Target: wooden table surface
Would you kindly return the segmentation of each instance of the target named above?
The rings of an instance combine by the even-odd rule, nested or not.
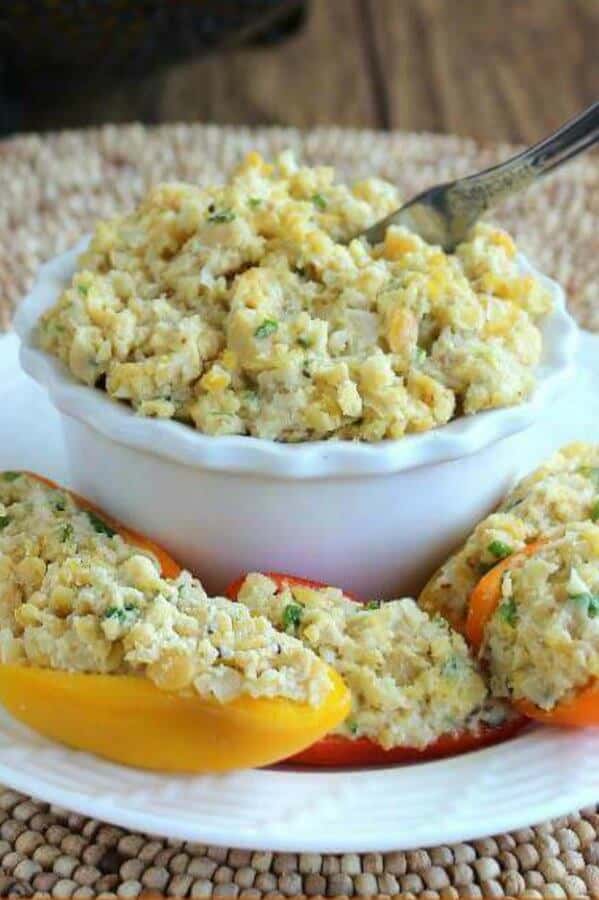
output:
[[[599,0],[311,0],[309,18],[301,30],[276,46],[243,48],[184,63],[98,96],[75,96],[54,104],[30,102],[23,125],[29,131],[137,120],[148,122],[199,121],[219,123],[292,125],[300,127],[334,124],[354,127],[450,132],[483,140],[533,141],[596,99],[599,85]]]

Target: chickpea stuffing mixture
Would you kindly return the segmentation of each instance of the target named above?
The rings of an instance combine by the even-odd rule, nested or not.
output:
[[[520,565],[504,573],[501,584],[501,601],[486,628],[483,656],[489,665],[492,691],[498,696],[527,700],[546,710],[551,710],[559,703],[569,699],[599,676],[599,525],[588,521],[563,527],[544,545]]]
[[[142,416],[176,419],[210,435],[249,435],[280,441],[308,441],[333,437],[373,442],[435,428],[458,416],[523,402],[533,389],[542,346],[537,321],[551,310],[550,295],[538,281],[519,270],[514,243],[504,231],[479,223],[454,254],[447,254],[402,228],[390,227],[383,243],[374,247],[351,237],[400,205],[395,187],[374,177],[351,186],[335,182],[331,167],[300,167],[288,151],[271,166],[251,152],[224,186],[207,188],[175,183],[154,187],[134,212],[98,225],[70,285],[38,325],[38,345],[61,359],[76,379],[132,406]]]
[[[420,596],[419,603],[426,611],[439,613],[459,628],[463,628],[470,593],[483,574],[497,562],[560,525],[586,521],[599,522],[599,444],[574,443],[563,448],[544,464],[517,484],[494,513],[490,515],[479,524],[461,549],[442,566],[425,587]]]
[[[327,671],[315,654],[292,635],[279,633],[264,617],[252,617],[247,608],[224,598],[208,598],[199,582],[186,572],[171,580],[162,578],[155,558],[125,541],[97,514],[80,509],[66,492],[50,488],[26,474],[7,472],[0,474],[0,661],[79,672],[134,674],[150,678],[158,687],[172,691],[193,691],[225,702],[243,693],[255,697],[280,697],[317,704],[331,688]]]
[[[252,573],[245,580],[238,594],[239,600],[255,614],[267,617],[279,631],[296,636],[323,660],[337,670],[351,690],[353,707],[349,718],[337,729],[337,733],[349,738],[368,737],[387,749],[398,745],[423,748],[442,735],[470,727],[474,729],[483,721],[496,725],[508,714],[500,703],[487,702],[487,689],[463,639],[440,617],[430,618],[410,598],[362,605],[346,597],[341,590],[330,587],[319,589],[293,583],[280,590],[268,576]]]

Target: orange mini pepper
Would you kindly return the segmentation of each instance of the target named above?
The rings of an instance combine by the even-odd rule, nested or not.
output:
[[[501,587],[503,575],[508,571],[522,565],[526,558],[533,555],[547,543],[541,539],[512,554],[501,561],[482,577],[471,593],[469,603],[466,626],[466,636],[475,650],[479,650],[483,642],[485,629],[501,600]],[[516,709],[525,717],[547,724],[578,727],[599,726],[599,693],[594,679],[572,697],[559,703],[552,710],[545,710],[528,700],[516,698],[513,702]]]

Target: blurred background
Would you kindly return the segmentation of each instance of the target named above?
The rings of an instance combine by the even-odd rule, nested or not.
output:
[[[334,124],[351,127],[456,133],[486,141],[532,142],[596,99],[599,82],[599,0],[244,0],[5,0],[0,6],[0,135],[91,126],[109,122],[210,122],[219,124],[312,126]]]

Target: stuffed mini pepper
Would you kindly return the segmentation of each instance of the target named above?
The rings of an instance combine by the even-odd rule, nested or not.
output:
[[[489,701],[486,685],[464,639],[440,617],[431,617],[408,598],[382,603],[361,603],[335,588],[283,575],[265,575],[253,573],[233,584],[227,592],[255,614],[266,617],[279,632],[295,636],[338,672],[351,691],[351,710],[346,719],[335,727],[328,736],[293,758],[295,762],[310,765],[332,766],[403,762],[432,758],[462,752],[508,737],[522,726],[522,719],[500,701]]]
[[[599,524],[587,521],[563,527],[503,561],[483,577],[471,594],[466,628],[467,636],[487,669],[493,695],[511,700],[520,711],[531,718],[557,725],[599,726]]]
[[[151,542],[119,525],[80,498],[25,472],[0,473],[0,701],[18,718],[51,738],[131,765],[174,771],[214,771],[272,763],[307,746],[344,720],[349,708],[349,694],[339,675],[293,635],[278,632],[264,616],[252,616],[247,608],[224,598],[208,598],[200,583]]]
[[[465,628],[470,594],[483,575],[500,562],[514,553],[521,551],[559,526],[589,520],[599,521],[599,444],[574,443],[563,448],[547,462],[517,484],[494,513],[485,518],[475,529],[462,548],[449,558],[432,577],[419,596],[419,604],[430,613],[439,613],[463,633]]]

